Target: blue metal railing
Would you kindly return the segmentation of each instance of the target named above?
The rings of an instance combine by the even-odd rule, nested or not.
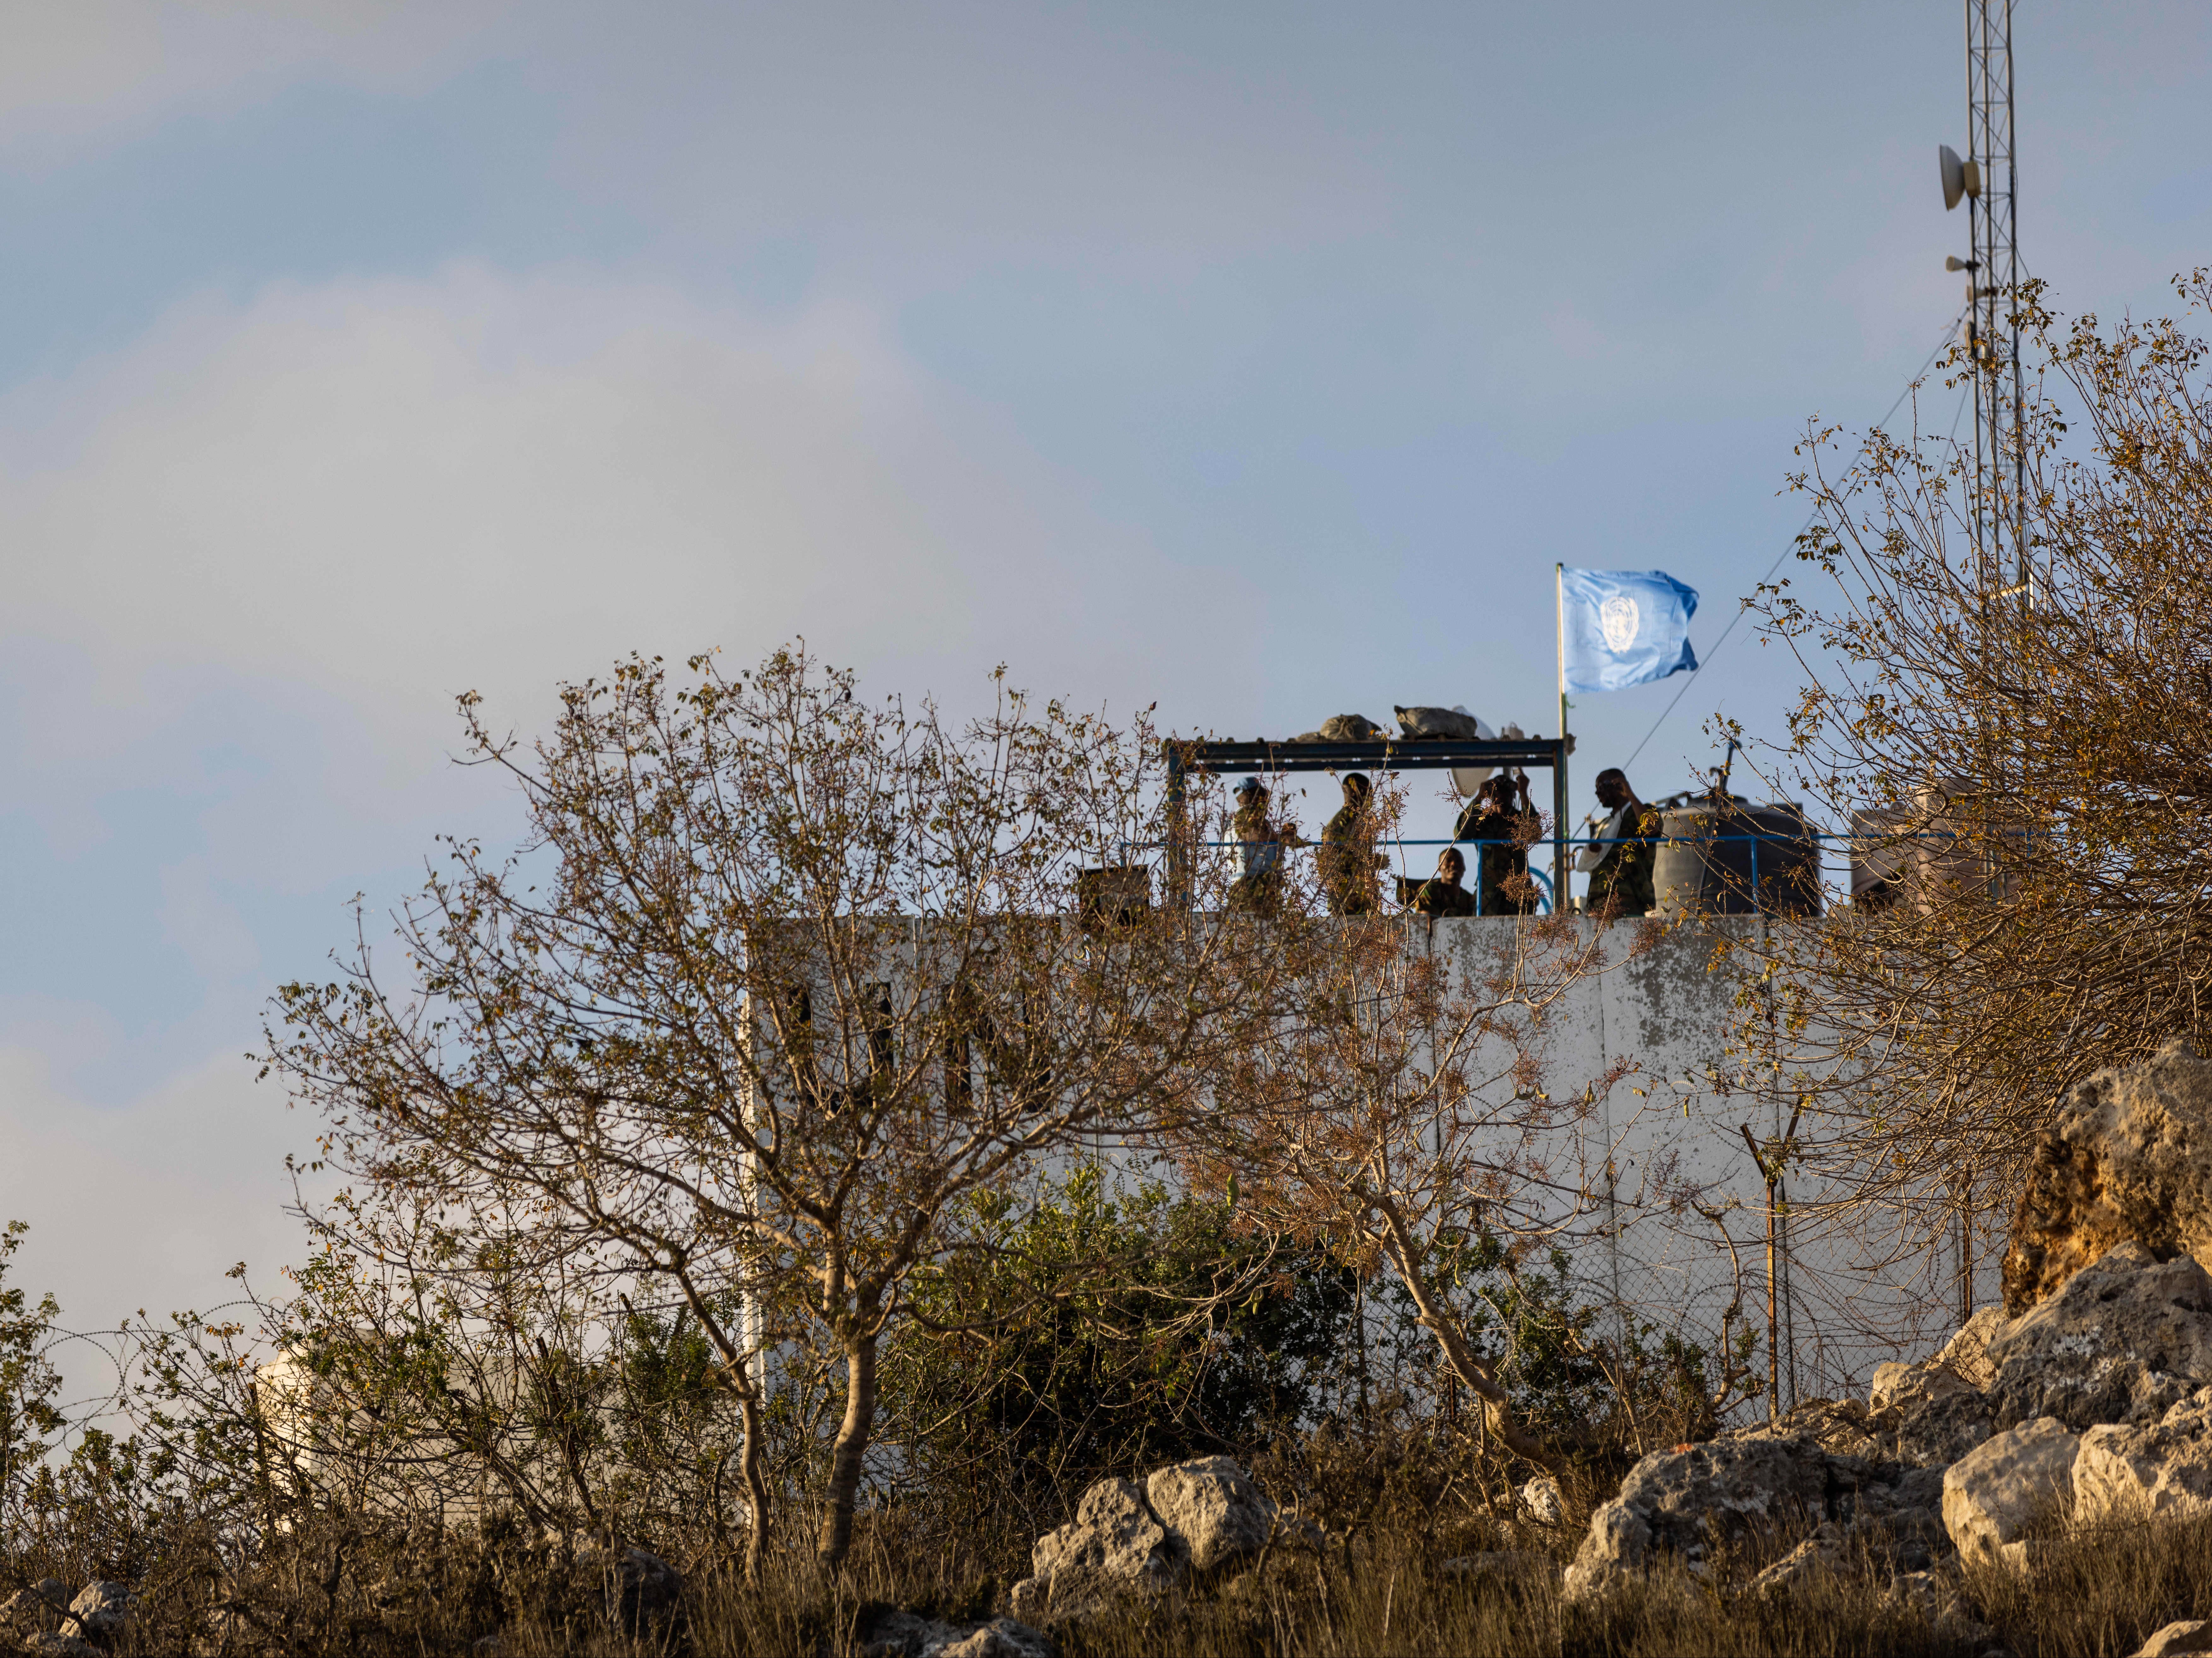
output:
[[[1799,836],[1769,834],[1677,835],[1656,835],[1646,837],[1547,836],[1529,843],[1498,840],[1387,837],[1378,844],[1400,849],[1419,847],[1475,848],[1477,878],[1474,887],[1478,916],[1482,914],[1483,883],[1480,874],[1482,849],[1493,847],[1529,850],[1545,844],[1574,847],[1615,847],[1637,841],[1656,849],[1668,845],[1704,847],[1740,842],[1750,843],[1750,900],[1756,913],[1765,908],[1759,866],[1760,842],[1811,844],[1816,852],[1828,844],[1863,843],[1881,847],[1932,841],[1954,844],[1966,836],[1955,830],[1899,833],[1826,831],[1808,829]],[[1553,914],[1557,906],[1553,881],[1533,864],[1526,863],[1517,873],[1528,874],[1538,888],[1539,914]],[[1188,841],[1193,848],[1242,849],[1251,842],[1232,840]],[[1166,849],[1168,842],[1121,842],[1121,856],[1133,851]],[[1304,841],[1282,847],[1285,851],[1320,850],[1320,842]]]

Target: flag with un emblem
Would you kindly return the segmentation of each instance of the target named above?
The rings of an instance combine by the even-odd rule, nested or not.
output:
[[[1686,632],[1699,598],[1694,590],[1662,572],[1606,571],[1566,568],[1560,574],[1565,687],[1570,692],[1613,691],[1654,681],[1698,665]]]

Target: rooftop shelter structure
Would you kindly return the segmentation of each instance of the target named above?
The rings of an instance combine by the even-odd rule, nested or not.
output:
[[[1184,809],[1188,780],[1193,774],[1218,774],[1380,772],[1519,767],[1548,768],[1552,774],[1553,908],[1566,908],[1569,856],[1566,762],[1569,739],[1537,737],[1494,739],[1386,738],[1364,741],[1164,740],[1170,829],[1168,878],[1169,902],[1188,907],[1190,889],[1186,864],[1192,842]]]

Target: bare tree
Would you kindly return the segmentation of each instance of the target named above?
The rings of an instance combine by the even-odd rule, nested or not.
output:
[[[501,1212],[542,1259],[600,1249],[637,1283],[666,1286],[714,1346],[716,1377],[742,1406],[755,1566],[771,1504],[761,1464],[763,1367],[780,1342],[824,1343],[842,1356],[845,1385],[817,1551],[831,1564],[846,1555],[875,1410],[878,1343],[914,1270],[959,1242],[948,1221],[966,1197],[1004,1187],[1042,1161],[1174,1125],[1195,1104],[1200,1076],[1260,1027],[1278,968],[1261,932],[1145,902],[1141,872],[1092,876],[1079,905],[1079,872],[1126,866],[1124,848],[1163,839],[1158,745],[1143,719],[1127,731],[1001,689],[994,714],[966,727],[856,698],[854,681],[793,649],[732,677],[700,657],[679,686],[657,659],[564,689],[557,727],[533,748],[493,733],[474,695],[463,699],[471,756],[511,778],[528,806],[531,837],[511,858],[462,841],[395,922],[403,966],[384,970],[362,926],[339,979],[284,987],[268,1041],[271,1063],[327,1121],[328,1158],[362,1181]]]
[[[1784,580],[1760,595],[1768,638],[1796,652],[1806,683],[1778,767],[1838,824],[1856,829],[1857,895],[1825,926],[1743,941],[1767,956],[1773,998],[1748,1003],[1742,1041],[1747,1080],[1806,1115],[1802,1153],[1838,1205],[1886,1213],[1901,1252],[1956,1227],[1970,1248],[1972,1213],[2010,1203],[2057,1094],[2092,1069],[2142,1056],[2171,1037],[2200,1031],[2212,976],[2212,855],[2202,824],[2212,800],[2212,419],[2202,343],[2176,321],[2059,321],[2033,284],[2014,300],[2036,366],[2025,423],[2026,502],[2012,499],[2012,457],[2001,457],[1997,492],[1978,497],[1972,459],[1941,436],[1871,431],[1841,469],[1832,464],[1838,433],[1816,428],[1800,451],[1818,516],[1797,552],[1818,592]],[[2008,529],[2021,507],[2033,538],[2024,575]],[[2191,311],[2212,300],[2202,271],[2175,286]],[[1952,386],[1996,371],[1960,351]]]
[[[1289,1237],[1330,1242],[1359,1261],[1385,1267],[1405,1290],[1450,1371],[1480,1402],[1491,1430],[1513,1453],[1550,1468],[1562,1459],[1513,1418],[1508,1390],[1474,1334],[1486,1309],[1459,1293],[1453,1281],[1470,1241],[1494,1240],[1506,1268],[1588,1236],[1604,1203],[1610,1150],[1595,1106],[1632,1067],[1617,1063],[1598,1076],[1556,1078],[1547,1056],[1552,1025],[1571,987],[1605,967],[1605,932],[1570,918],[1525,919],[1509,927],[1402,919],[1317,916],[1289,908],[1277,923],[1277,943],[1297,975],[1290,1010],[1219,1077],[1220,1118],[1182,1145],[1182,1158],[1199,1187],[1231,1195],[1245,1223]]]

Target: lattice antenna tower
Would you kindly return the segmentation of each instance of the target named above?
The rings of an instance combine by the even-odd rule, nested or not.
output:
[[[2016,594],[2033,604],[2033,573],[2025,484],[2024,399],[2016,301],[2019,283],[2011,0],[1965,0],[1968,155],[1963,161],[1947,145],[1940,151],[1946,208],[1968,203],[1972,258],[1947,259],[1947,267],[1967,274],[1967,340],[1975,403],[1973,532],[1978,583],[1985,595]]]

